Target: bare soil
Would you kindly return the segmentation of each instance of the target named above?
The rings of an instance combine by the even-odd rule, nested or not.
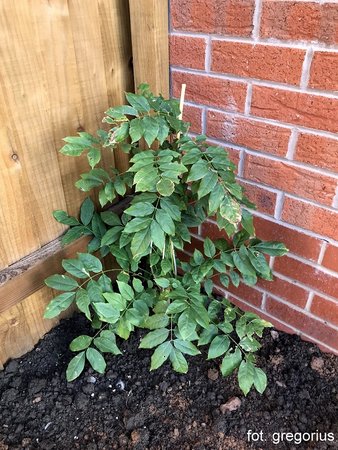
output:
[[[253,391],[245,398],[237,386],[234,376],[224,379],[219,374],[219,360],[205,361],[205,355],[189,358],[190,369],[187,375],[175,374],[167,364],[155,372],[149,372],[151,351],[137,350],[140,335],[136,335],[128,342],[122,343],[123,356],[107,356],[107,373],[100,376],[88,368],[78,380],[68,384],[65,378],[65,369],[72,355],[67,346],[74,336],[88,332],[86,323],[80,317],[76,316],[63,322],[44,337],[32,351],[21,358],[9,362],[0,374],[0,450],[11,449],[85,449],[89,450],[110,449],[230,450],[263,449],[338,449],[338,357],[321,352],[316,346],[302,341],[299,337],[269,330],[265,333],[259,355],[259,365],[266,370],[270,382],[263,396]],[[302,433],[315,433],[309,442],[287,441],[285,436],[279,443],[280,435],[288,432],[299,438]],[[248,438],[249,429],[260,434],[255,442]],[[335,442],[330,442],[328,433],[335,433]]]

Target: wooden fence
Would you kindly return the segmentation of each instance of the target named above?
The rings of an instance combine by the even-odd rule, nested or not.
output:
[[[65,229],[52,218],[52,210],[64,209],[73,214],[77,214],[83,195],[73,186],[80,174],[88,169],[85,158],[68,158],[58,153],[63,137],[84,130],[91,132],[99,128],[105,109],[124,101],[124,91],[130,91],[141,82],[148,82],[154,91],[168,95],[168,17],[167,0],[56,0],[24,0],[16,1],[0,0],[0,228],[0,367],[9,358],[18,356],[31,349],[38,339],[57,322],[42,319],[45,306],[55,293],[43,285],[44,277],[61,269],[61,258],[71,255],[85,247],[85,239],[80,240],[68,248],[61,249],[58,238]],[[121,170],[128,166],[126,154],[116,152],[112,155],[107,152],[104,158],[104,166],[113,165]]]

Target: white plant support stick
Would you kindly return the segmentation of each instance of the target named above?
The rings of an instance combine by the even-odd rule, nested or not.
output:
[[[182,120],[183,114],[184,103],[186,87],[186,84],[182,84],[181,89],[180,102],[179,106],[180,110],[180,114],[178,118],[181,120]],[[178,132],[177,135],[177,139],[179,139],[181,134],[181,132]]]

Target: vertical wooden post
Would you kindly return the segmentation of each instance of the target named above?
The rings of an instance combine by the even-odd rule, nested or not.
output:
[[[162,94],[165,98],[169,97],[169,63],[168,40],[168,0],[129,0],[131,29],[135,90],[140,83],[148,83],[154,94]]]

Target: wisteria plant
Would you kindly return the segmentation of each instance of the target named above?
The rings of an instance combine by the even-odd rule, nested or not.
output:
[[[88,192],[98,188],[102,212],[96,211],[93,201],[88,197],[82,204],[78,219],[60,210],[53,212],[57,221],[70,227],[61,240],[65,245],[84,235],[91,236],[86,253],[79,253],[77,258],[63,260],[62,265],[66,273],[53,275],[46,279],[46,285],[63,292],[50,302],[45,313],[45,318],[54,318],[74,303],[90,322],[93,329],[92,334],[79,336],[70,343],[70,350],[77,353],[70,362],[66,374],[69,382],[82,374],[87,360],[95,372],[104,373],[106,365],[104,354],[119,355],[118,338],[126,340],[136,328],[144,330],[139,345],[140,349],[153,349],[150,370],[155,370],[169,360],[174,370],[181,373],[189,371],[186,357],[200,354],[200,347],[207,347],[207,359],[221,358],[220,370],[225,377],[237,369],[239,386],[245,395],[254,387],[262,394],[268,382],[265,373],[255,365],[255,353],[261,346],[257,339],[270,324],[251,312],[243,312],[224,297],[213,294],[215,280],[226,290],[231,282],[236,287],[242,282],[250,286],[255,285],[258,279],[272,280],[272,274],[265,255],[282,256],[288,251],[280,242],[264,242],[256,237],[250,209],[255,207],[244,195],[242,186],[237,183],[234,172],[235,167],[223,147],[208,145],[205,136],[188,137],[189,124],[179,119],[180,111],[178,101],[152,95],[147,85],[141,85],[138,94],[126,93],[127,105],[110,108],[102,121],[109,125],[109,131],[98,130],[96,136],[81,131],[78,136],[65,138],[61,153],[75,158],[86,152],[90,169],[76,184],[77,189]],[[208,217],[213,217],[225,237],[213,241],[206,237],[202,249],[195,249],[191,256],[185,249],[195,231]],[[117,147],[130,155],[130,168],[121,174],[115,167],[108,170],[99,167],[102,152],[113,152]],[[131,201],[120,216],[108,209],[111,203],[124,197]],[[103,267],[102,258],[111,254],[117,263],[112,267]]]

